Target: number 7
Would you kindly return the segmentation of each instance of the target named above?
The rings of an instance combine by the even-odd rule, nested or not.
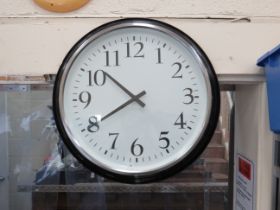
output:
[[[116,142],[117,138],[118,140],[119,133],[109,133],[109,136],[115,136],[115,137],[111,146],[111,150],[112,148],[114,151]]]

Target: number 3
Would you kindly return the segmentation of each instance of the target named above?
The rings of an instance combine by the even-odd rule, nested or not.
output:
[[[193,91],[191,88],[185,88],[184,91],[186,92],[185,97],[189,98],[188,99],[187,103],[186,101],[182,102],[187,105],[192,103],[194,100],[194,96],[192,95]]]

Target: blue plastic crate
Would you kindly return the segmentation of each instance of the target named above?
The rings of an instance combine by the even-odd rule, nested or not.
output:
[[[257,65],[265,68],[265,72],[267,84],[267,88],[268,100],[269,111],[270,127],[272,131],[278,134],[280,133],[280,45],[278,45],[278,46],[265,54],[260,58],[258,59],[257,64]]]

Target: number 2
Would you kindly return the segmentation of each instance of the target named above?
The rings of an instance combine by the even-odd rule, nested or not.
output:
[[[182,64],[178,62],[176,62],[171,65],[174,66],[176,65],[178,67],[176,72],[175,73],[172,77],[173,78],[183,78],[183,75],[181,74],[179,74],[182,68]]]

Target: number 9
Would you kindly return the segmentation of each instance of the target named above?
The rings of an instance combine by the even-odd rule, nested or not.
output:
[[[91,100],[91,95],[88,91],[84,91],[80,93],[79,96],[79,101],[82,103],[86,104],[84,108],[84,109],[90,104]]]

